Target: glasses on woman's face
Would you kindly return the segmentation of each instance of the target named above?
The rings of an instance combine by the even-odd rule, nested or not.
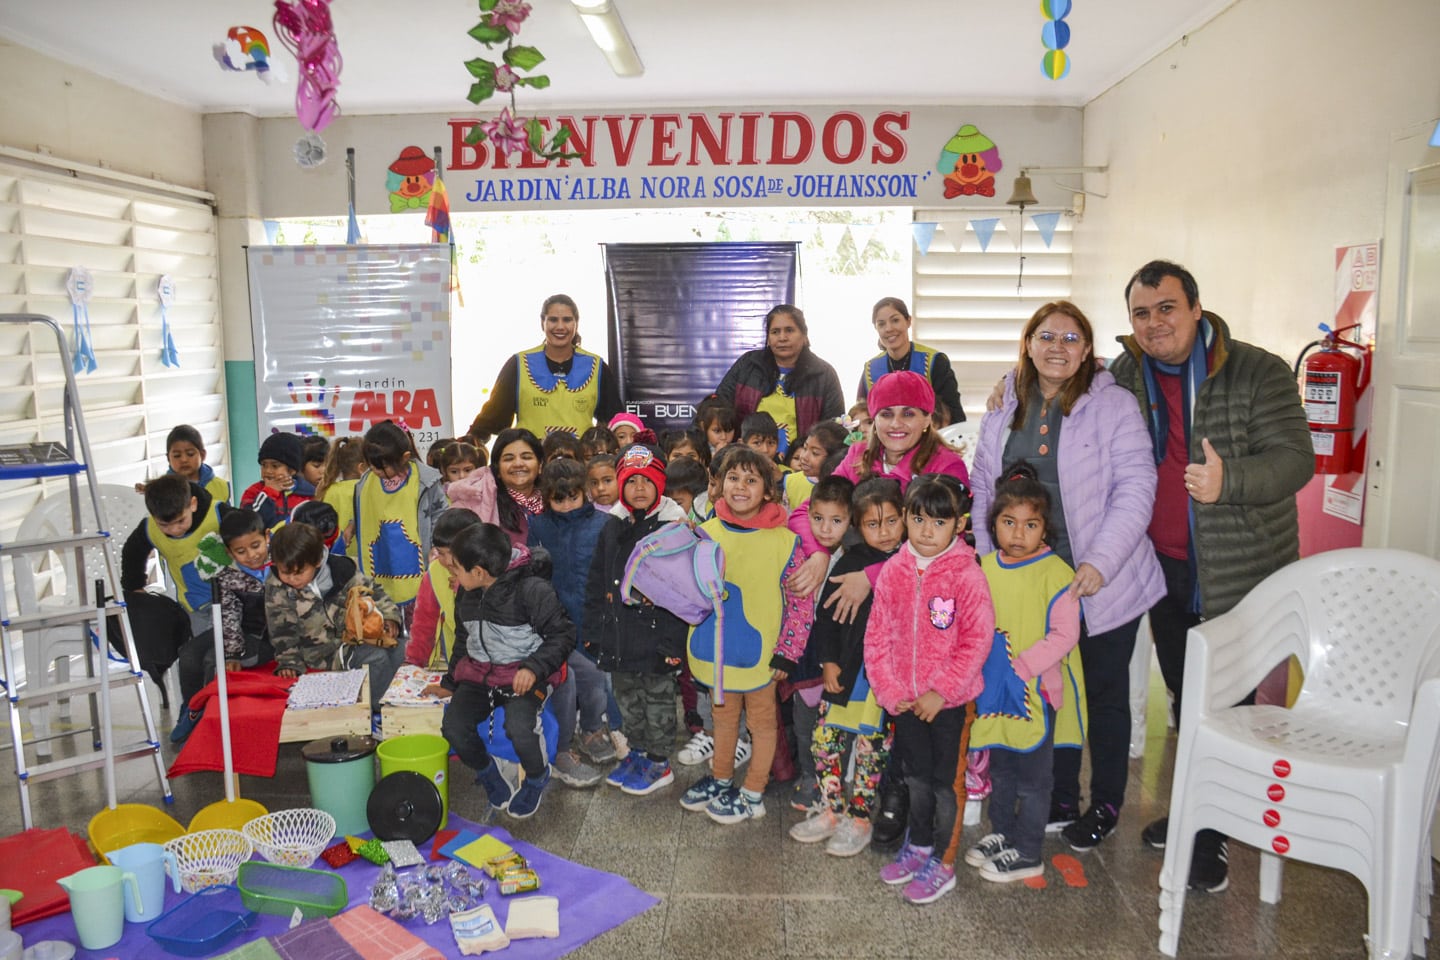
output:
[[[1057,334],[1051,331],[1038,331],[1032,334],[1033,338],[1048,346],[1058,342],[1066,347],[1078,346],[1084,342],[1084,338],[1077,332],[1066,332],[1062,334]]]

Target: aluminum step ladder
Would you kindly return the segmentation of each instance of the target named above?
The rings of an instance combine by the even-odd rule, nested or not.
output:
[[[0,314],[0,323],[46,327],[55,337],[64,378],[64,442],[0,446],[0,482],[48,477],[67,478],[73,535],[23,541],[0,542],[0,557],[23,563],[26,556],[47,551],[74,550],[77,582],[66,586],[75,605],[35,614],[13,616],[0,589],[0,682],[9,706],[10,734],[25,829],[33,826],[29,789],[32,784],[102,767],[109,808],[116,807],[115,762],[149,757],[166,804],[174,802],[129,621],[124,612],[116,545],[104,513],[69,350],[63,330],[53,318],[35,314]],[[22,688],[11,680],[16,676],[15,634],[68,624],[88,625],[87,678],[46,686],[29,677]],[[22,709],[80,695],[89,696],[93,751],[29,764],[25,750],[39,741],[24,736]],[[116,742],[111,706],[113,691],[135,689],[144,723],[145,739],[121,744]],[[104,619],[118,613],[126,652],[123,669],[112,671]],[[86,570],[84,547],[98,545],[105,561],[103,570]],[[97,522],[95,532],[82,529],[82,483]],[[55,739],[87,732],[79,729],[45,738]]]

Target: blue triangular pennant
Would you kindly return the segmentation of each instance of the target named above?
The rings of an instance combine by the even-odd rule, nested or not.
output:
[[[263,221],[263,224],[268,244],[275,245],[280,225],[278,221],[268,219]]]
[[[352,245],[361,243],[361,234],[355,209],[353,202],[349,204],[348,215],[348,222],[346,243]]]
[[[971,219],[969,222],[981,246],[982,252],[987,250],[995,229],[999,222],[999,218],[984,218],[982,219]]]
[[[924,256],[928,254],[928,250],[932,242],[937,226],[937,222],[914,222],[912,226],[913,237],[921,255]]]
[[[1046,212],[1048,213],[1034,214],[1031,218],[1037,228],[1047,249],[1051,246],[1056,228],[1061,215],[1061,212]]]

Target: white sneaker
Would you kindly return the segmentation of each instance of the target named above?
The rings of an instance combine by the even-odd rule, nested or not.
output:
[[[735,756],[735,764],[737,767],[745,763],[750,759],[752,752],[752,746],[749,738],[742,738],[737,741]]]
[[[828,840],[835,834],[840,825],[840,819],[827,807],[792,826],[789,832],[791,838],[802,843],[815,843]]]
[[[684,747],[677,753],[676,760],[683,765],[694,765],[702,763],[710,759],[714,752],[714,740],[711,735],[702,730],[694,734]]]
[[[849,857],[857,855],[870,845],[872,833],[872,824],[867,818],[843,817],[834,834],[829,840],[825,849],[825,853],[839,857]]]
[[[629,754],[630,750],[627,739],[621,730],[613,730],[610,735],[611,740],[614,746],[615,756],[616,760],[622,760]]]

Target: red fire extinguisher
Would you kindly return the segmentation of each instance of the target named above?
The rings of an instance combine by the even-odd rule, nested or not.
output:
[[[1361,325],[1357,324],[1334,330],[1324,323],[1319,325],[1324,337],[1307,345],[1297,359],[1295,369],[1298,377],[1303,366],[1302,396],[1315,454],[1317,474],[1343,474],[1359,468],[1354,456],[1355,417],[1358,399],[1368,385],[1371,373],[1371,347],[1343,339],[1340,335]],[[1320,350],[1307,358],[1311,350],[1316,348]]]

